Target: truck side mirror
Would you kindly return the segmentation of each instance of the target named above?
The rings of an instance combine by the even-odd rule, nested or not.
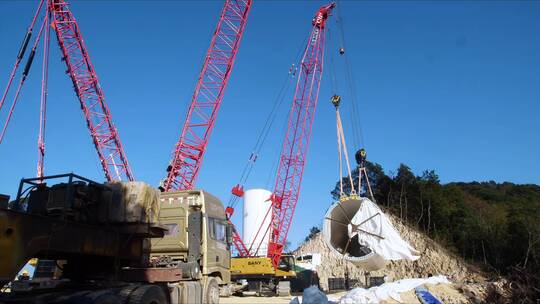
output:
[[[228,245],[231,246],[233,242],[233,226],[230,224],[229,223],[226,227],[226,240]]]

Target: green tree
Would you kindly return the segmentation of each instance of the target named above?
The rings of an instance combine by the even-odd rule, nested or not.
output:
[[[317,234],[321,232],[320,228],[313,226],[310,230],[309,235],[303,240],[306,242],[314,238]]]

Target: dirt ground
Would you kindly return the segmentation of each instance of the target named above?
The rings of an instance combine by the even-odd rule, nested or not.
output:
[[[234,296],[224,298],[220,298],[220,304],[263,304],[269,303],[270,304],[288,304],[293,297],[268,297],[246,296],[240,297]]]

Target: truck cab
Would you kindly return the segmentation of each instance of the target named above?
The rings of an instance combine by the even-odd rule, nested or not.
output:
[[[150,263],[157,267],[173,267],[178,266],[186,268],[183,272],[190,275],[192,279],[202,279],[205,291],[217,284],[221,289],[221,294],[226,294],[227,287],[231,281],[230,273],[231,255],[230,257],[231,229],[227,222],[224,207],[219,199],[203,190],[183,190],[185,191],[168,192],[160,193],[160,204],[159,223],[169,229],[163,238],[151,239]],[[215,296],[216,290],[209,290],[210,296]]]

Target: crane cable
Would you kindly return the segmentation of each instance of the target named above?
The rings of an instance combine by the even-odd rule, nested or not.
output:
[[[343,127],[340,111],[341,96],[336,94],[339,92],[338,84],[336,80],[336,76],[333,51],[330,54],[330,67],[332,90],[335,92],[331,99],[336,111],[336,122],[337,142],[339,165],[338,164],[339,176],[339,194],[340,198],[356,196],[357,194],[354,184]],[[361,128],[358,111],[356,89],[350,64],[347,53],[345,49],[345,38],[342,19],[340,11],[340,5],[338,4],[336,23],[339,29],[339,52],[345,59],[345,74],[347,82],[349,94],[351,95],[351,111],[349,111],[351,119],[351,128],[353,132],[353,143],[357,148],[364,144],[363,139],[363,134]],[[345,178],[343,178],[343,158],[344,156],[348,175],[348,181],[350,184],[350,191],[347,195],[344,190],[344,186]],[[328,33],[330,43],[332,43],[332,36],[329,28]]]
[[[276,147],[273,159],[274,160],[271,168],[268,172],[268,173],[265,185],[266,189],[270,189],[273,185],[275,177],[277,174],[277,168],[279,164],[280,161],[281,149],[277,148]],[[287,119],[283,120],[281,128],[277,134],[285,134],[288,124],[288,123]],[[286,117],[290,117],[291,108],[289,108]]]
[[[306,36],[305,38],[299,46],[294,58],[293,63],[290,67],[287,75],[275,99],[271,110],[266,119],[262,129],[260,131],[255,144],[249,157],[241,173],[237,186],[244,185],[251,174],[260,152],[266,141],[274,123],[278,115],[278,110],[283,103],[293,80],[296,79],[296,74],[298,70],[298,65],[294,64],[300,61],[300,59],[302,52],[306,47],[309,36]],[[239,200],[238,196],[232,193],[231,194],[227,206],[234,209]]]
[[[0,100],[0,110],[1,110],[6,98],[11,86],[11,85],[21,61],[23,58],[32,35],[34,27],[42,7],[45,0],[41,0],[37,8],[30,25],[28,28],[22,43],[19,50],[16,60],[11,73],[8,79],[8,82],[5,89],[1,99]]]
[[[241,185],[245,183],[250,175],[257,160],[260,152],[270,132],[270,130],[277,116],[277,110],[281,105],[285,98],[285,93],[290,86],[291,80],[291,71],[285,80],[276,98],[272,108],[259,135],[250,155],[242,171],[240,176],[238,185]],[[231,194],[228,204],[229,207],[235,207],[238,201],[238,196]]]
[[[331,88],[333,92],[339,92],[339,89],[338,84],[336,78],[336,73],[335,69],[336,65],[334,59],[334,52],[330,52],[330,72],[331,84]],[[329,44],[333,46],[332,33],[329,27],[328,30],[327,28]]]
[[[343,189],[343,180],[342,176],[343,168],[343,155],[345,158],[345,163],[347,168],[348,176],[349,181],[351,189],[349,196],[353,196],[357,194],[354,185],[350,163],[348,155],[347,147],[340,114],[339,107],[341,99],[340,95],[333,95],[332,98],[332,103],[334,104],[336,111],[336,120],[337,142],[338,149],[339,169],[340,193],[340,197],[344,197],[346,196]]]
[[[358,107],[357,91],[351,66],[347,53],[345,50],[346,46],[343,22],[343,18],[341,14],[341,8],[340,1],[336,0],[337,4],[337,15],[335,19],[340,32],[341,45],[340,54],[344,55],[345,59],[346,78],[347,78],[349,92],[351,95],[352,104],[351,119],[351,123],[353,131],[353,141],[356,146],[363,147],[359,151],[365,161],[365,144]],[[363,161],[358,168],[358,195],[360,195],[362,188],[362,175],[365,175],[367,191],[374,202],[375,199],[369,180],[368,174]],[[356,195],[356,191],[352,182],[351,183],[351,196]],[[343,189],[341,186],[340,191],[340,197],[343,193]],[[341,174],[340,170],[340,185],[342,185]],[[351,173],[349,168],[349,177],[352,179]],[[344,146],[345,147],[344,137],[342,137]]]
[[[34,43],[29,56],[21,77],[19,84],[16,91],[10,108],[7,116],[4,123],[0,136],[0,145],[4,138],[9,124],[15,108],[19,99],[20,94],[33,62],[34,57],[41,37],[47,20],[44,19],[41,25],[37,36],[34,41]]]
[[[345,74],[347,81],[348,89],[351,96],[352,111],[350,111],[352,129],[353,131],[353,142],[355,146],[359,147],[365,145],[360,119],[357,96],[357,91],[351,66],[346,47],[345,36],[343,22],[343,18],[341,12],[341,6],[338,0],[337,2],[336,9],[337,15],[335,19],[336,24],[338,25],[340,42],[340,54],[344,55],[345,63],[345,68],[346,72]]]

